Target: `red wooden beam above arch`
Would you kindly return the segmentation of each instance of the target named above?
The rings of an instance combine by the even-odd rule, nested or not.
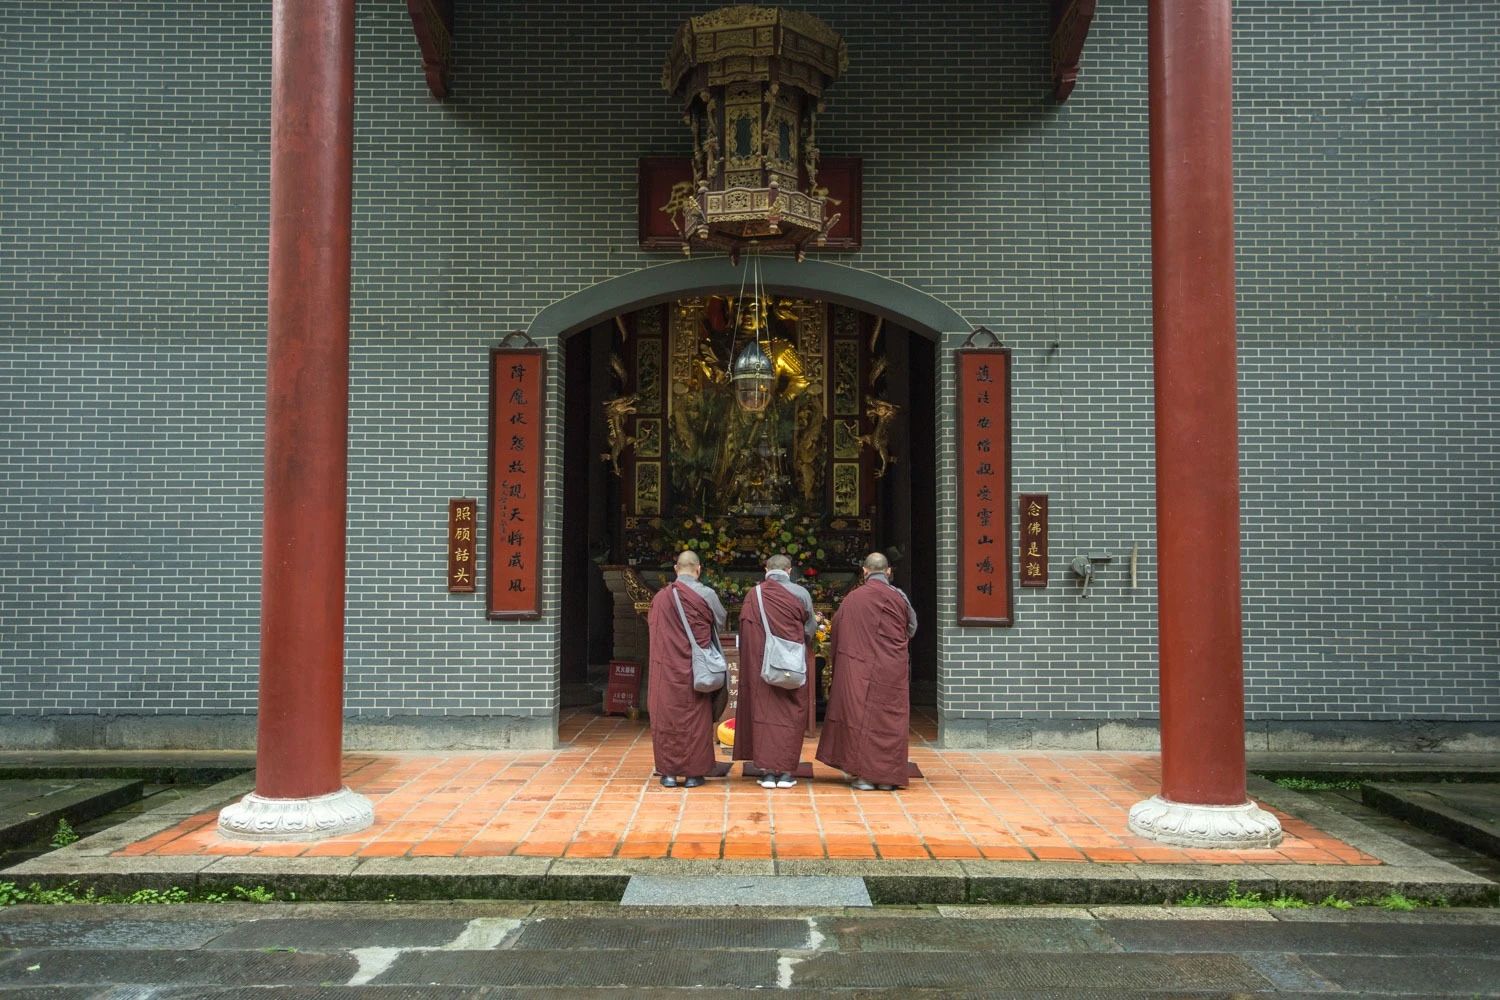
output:
[[[424,70],[430,92],[440,101],[448,96],[449,57],[453,35],[453,0],[407,0],[407,5],[421,53]]]
[[[1051,0],[1051,30],[1050,41],[1053,95],[1058,102],[1066,101],[1076,84],[1083,47],[1097,7],[1097,0]]]

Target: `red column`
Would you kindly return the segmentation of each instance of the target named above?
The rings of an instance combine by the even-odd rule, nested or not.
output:
[[[341,787],[349,343],[352,199],[354,0],[274,0],[272,48],[268,350],[257,794],[266,798],[299,799],[337,792]]]
[[[1149,8],[1149,92],[1157,514],[1158,518],[1160,686],[1162,730],[1162,798],[1181,803],[1232,805],[1246,802],[1242,660],[1231,134],[1231,16],[1229,0],[1151,0]]]

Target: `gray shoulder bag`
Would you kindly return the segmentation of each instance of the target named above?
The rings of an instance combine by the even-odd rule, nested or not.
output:
[[[765,634],[765,643],[760,677],[766,684],[783,689],[794,690],[803,687],[807,681],[806,656],[805,645],[800,642],[784,639],[773,634],[769,627],[762,594],[763,584],[756,587],[755,591]]]
[[[725,685],[727,678],[727,664],[718,643],[717,635],[712,633],[712,644],[706,649],[698,645],[687,620],[674,583],[672,595],[692,652],[693,687],[696,692],[705,693],[717,691]]]

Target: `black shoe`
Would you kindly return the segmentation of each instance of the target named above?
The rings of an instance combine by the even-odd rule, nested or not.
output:
[[[705,783],[705,779],[701,776],[687,777],[682,783],[684,788],[692,788],[701,786]]]
[[[674,777],[670,776],[662,776],[660,782],[663,787],[672,788],[677,787],[678,783]]]

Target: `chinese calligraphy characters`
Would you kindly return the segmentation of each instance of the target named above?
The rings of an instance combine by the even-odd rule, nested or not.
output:
[[[1044,494],[1020,494],[1020,539],[1019,543],[1020,583],[1022,587],[1045,588],[1048,584],[1048,496]]]
[[[957,353],[959,406],[958,446],[960,505],[959,540],[959,623],[972,625],[1010,625],[1013,620],[1013,600],[1010,567],[1010,510],[1009,351],[1003,348],[962,349]]]
[[[477,499],[450,499],[448,523],[448,569],[447,588],[450,593],[473,593],[476,588],[477,555],[476,538]]]
[[[488,583],[488,613],[490,617],[534,617],[540,615],[541,558],[542,390],[545,366],[544,353],[538,349],[496,349],[491,355],[491,408],[490,505]]]

